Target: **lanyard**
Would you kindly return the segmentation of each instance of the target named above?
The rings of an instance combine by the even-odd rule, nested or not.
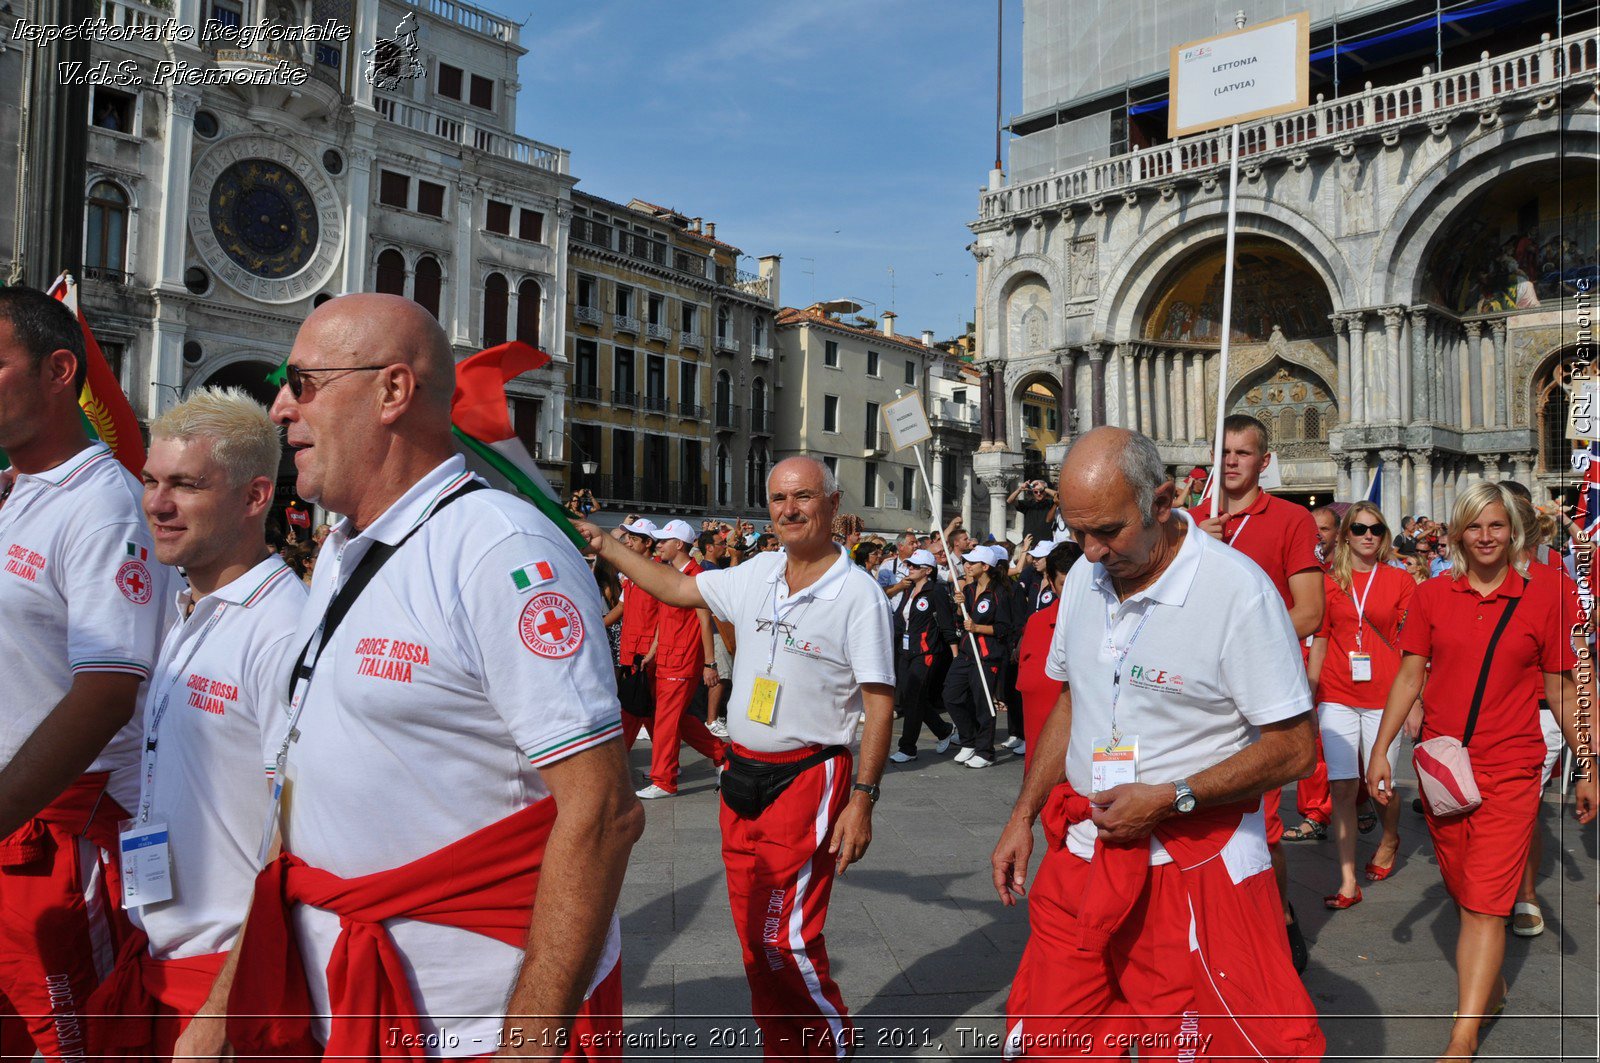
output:
[[[1235,530],[1233,534],[1227,541],[1227,545],[1237,549],[1237,543],[1246,527],[1252,518],[1253,514],[1244,517]]]
[[[1376,566],[1369,574],[1369,579],[1365,589],[1359,598],[1354,595],[1354,583],[1355,573],[1351,577],[1351,599],[1355,605],[1357,614],[1357,621],[1356,638],[1358,651],[1362,651],[1363,645],[1362,633],[1364,625],[1364,605],[1371,592],[1373,585],[1376,580]]]
[[[784,607],[780,608],[776,596],[777,584],[775,581],[772,585],[771,601],[772,605],[772,634],[769,651],[766,674],[772,675],[775,664],[776,653],[781,635],[780,625],[785,617],[801,604],[808,605],[812,598],[807,592],[809,588],[788,599]]]
[[[142,825],[148,822],[153,799],[153,785],[157,754],[159,728],[170,702],[173,691],[188,669],[205,640],[217,625],[228,607],[225,602],[219,606],[199,632],[182,662],[174,671],[147,724],[144,751],[144,771],[138,822]]]
[[[1135,644],[1158,603],[1150,601],[1131,637],[1116,658],[1113,677],[1111,708],[1111,732],[1110,739],[1113,746],[1119,743],[1121,735],[1116,723],[1117,706],[1120,699],[1122,670]],[[1109,604],[1107,608],[1106,631],[1106,640],[1114,646],[1114,609]]]

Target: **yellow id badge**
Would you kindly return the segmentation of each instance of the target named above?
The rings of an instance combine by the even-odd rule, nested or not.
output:
[[[780,683],[775,677],[768,675],[758,675],[754,681],[747,712],[747,719],[768,726],[773,726],[777,700],[780,690]]]

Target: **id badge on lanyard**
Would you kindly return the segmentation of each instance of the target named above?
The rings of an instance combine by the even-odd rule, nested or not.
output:
[[[1117,739],[1105,738],[1096,740],[1093,746],[1091,766],[1091,793],[1100,793],[1122,784],[1137,782],[1138,735],[1119,735]]]
[[[1356,683],[1371,682],[1373,677],[1371,654],[1364,651],[1362,634],[1364,626],[1364,606],[1378,574],[1375,568],[1370,574],[1366,588],[1360,598],[1351,597],[1357,613],[1357,624],[1356,633],[1357,649],[1348,653],[1352,681]]]

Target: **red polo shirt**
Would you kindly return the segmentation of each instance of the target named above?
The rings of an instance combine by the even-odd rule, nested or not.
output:
[[[1315,551],[1319,540],[1314,517],[1305,508],[1270,495],[1263,490],[1249,507],[1231,514],[1224,514],[1223,541],[1251,558],[1267,575],[1279,592],[1287,609],[1293,609],[1293,600],[1289,585],[1289,577],[1304,571],[1321,571],[1322,566]],[[1187,511],[1198,524],[1210,518],[1210,500]]]
[[[1509,599],[1522,598],[1496,648],[1470,749],[1475,767],[1497,770],[1538,767],[1546,753],[1537,712],[1542,690],[1542,672],[1556,673],[1573,668],[1577,660],[1571,644],[1571,627],[1576,621],[1571,600],[1559,581],[1536,569],[1528,581],[1511,568],[1502,584],[1487,596],[1478,596],[1464,576],[1458,580],[1446,572],[1416,587],[1400,643],[1401,651],[1430,658],[1432,666],[1424,692],[1423,740],[1441,735],[1462,736],[1488,642]]]
[[[659,640],[656,661],[657,676],[661,678],[699,679],[699,672],[705,663],[698,611],[693,608],[671,606],[656,600]],[[692,557],[681,571],[686,576],[694,577],[704,570]]]
[[[1057,702],[1064,684],[1046,675],[1045,666],[1057,623],[1059,608],[1059,597],[1055,602],[1039,609],[1027,621],[1019,644],[1016,683],[1016,687],[1022,698],[1024,711],[1025,771],[1046,720]]]
[[[655,639],[659,618],[660,603],[630,580],[623,576],[623,612],[621,623],[619,662],[624,666],[632,665],[636,660],[648,654]]]
[[[1383,709],[1399,668],[1399,633],[1418,585],[1408,574],[1385,564],[1378,564],[1372,573],[1352,573],[1351,592],[1342,591],[1331,576],[1325,578],[1326,605],[1323,622],[1315,636],[1328,639],[1328,649],[1321,671],[1317,700],[1362,709]],[[1359,651],[1371,655],[1372,680],[1356,684],[1352,678],[1349,653]],[[1358,644],[1356,598],[1363,601],[1361,636]]]

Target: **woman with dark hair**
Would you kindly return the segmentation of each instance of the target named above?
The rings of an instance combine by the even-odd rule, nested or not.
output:
[[[1502,976],[1507,918],[1512,915],[1540,805],[1540,774],[1545,748],[1538,717],[1539,691],[1550,703],[1570,745],[1579,748],[1576,711],[1581,702],[1572,671],[1576,662],[1561,586],[1555,579],[1528,578],[1527,535],[1514,495],[1500,484],[1480,481],[1460,496],[1450,522],[1452,569],[1417,587],[1399,646],[1404,656],[1387,703],[1367,771],[1368,788],[1380,805],[1393,802],[1392,772],[1386,751],[1399,732],[1419,692],[1423,696],[1422,741],[1451,736],[1466,750],[1481,803],[1465,811],[1441,815],[1425,802],[1426,820],[1442,877],[1457,907],[1461,924],[1456,949],[1458,988],[1457,1012],[1444,1058],[1471,1058],[1477,1051],[1482,1020],[1504,1009],[1507,986]],[[1593,822],[1597,798],[1592,755],[1578,757],[1581,772],[1575,786],[1575,811],[1580,824]],[[1415,754],[1420,773],[1449,778],[1449,766],[1419,746]]]
[[[909,586],[900,596],[894,619],[898,657],[896,700],[905,718],[897,750],[888,758],[895,763],[906,763],[918,759],[917,745],[924,723],[937,738],[936,753],[944,753],[952,742],[953,727],[943,719],[941,694],[957,636],[951,597],[935,577],[936,560],[927,550],[916,550],[907,560]]]
[[[1040,598],[1048,591],[1049,600],[1032,613],[1025,625],[1019,643],[1016,686],[1023,704],[1023,740],[1020,751],[1024,756],[1026,769],[1034,742],[1060,697],[1063,683],[1045,674],[1045,665],[1058,620],[1059,598],[1068,572],[1083,552],[1074,542],[1058,542],[1043,559],[1044,570]]]
[[[1009,661],[1010,637],[1017,624],[1007,553],[1000,547],[976,546],[962,557],[967,581],[962,590],[966,613],[954,661],[946,677],[944,688],[945,704],[960,735],[961,750],[954,759],[970,768],[986,768],[994,762],[995,717],[989,699],[999,697],[1003,666]]]
[[[1317,691],[1317,713],[1331,793],[1331,823],[1342,877],[1337,892],[1324,898],[1328,909],[1342,910],[1360,902],[1363,894],[1356,880],[1356,830],[1359,781],[1369,761],[1390,689],[1400,665],[1399,636],[1416,584],[1406,573],[1382,562],[1392,538],[1379,509],[1367,500],[1349,507],[1336,532],[1329,571],[1325,579],[1326,612],[1313,642],[1307,671],[1313,689]],[[1399,846],[1399,803],[1390,801],[1380,809],[1383,834],[1376,853],[1364,868],[1367,882],[1379,882],[1392,875]],[[1398,734],[1384,752],[1391,763],[1399,750]]]

